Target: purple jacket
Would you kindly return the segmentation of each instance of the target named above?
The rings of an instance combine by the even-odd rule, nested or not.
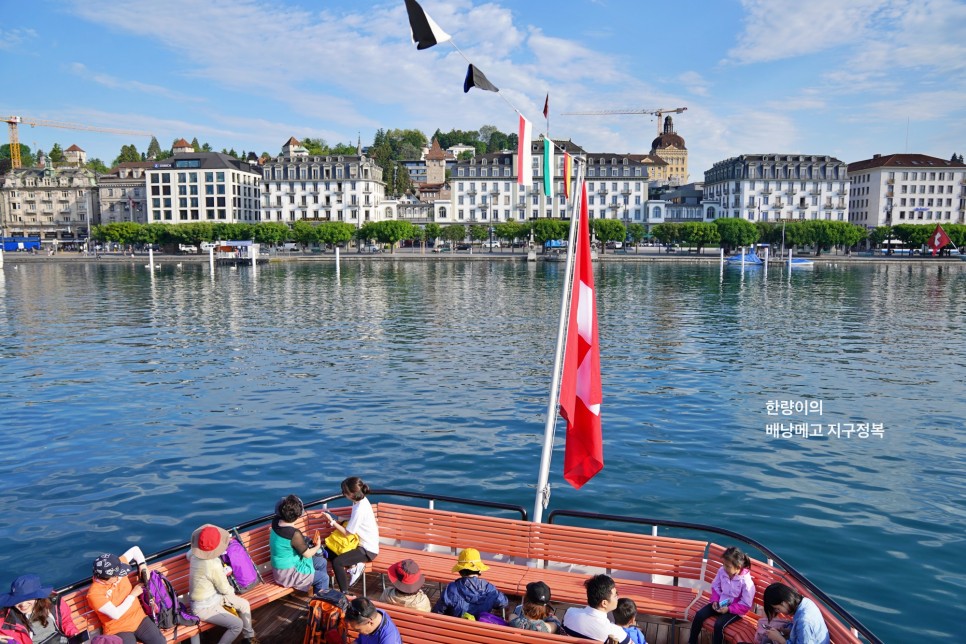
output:
[[[711,585],[711,594],[710,599],[712,603],[727,599],[732,600],[728,607],[729,612],[738,615],[745,615],[750,609],[754,600],[755,588],[749,569],[743,569],[734,576],[730,578],[723,565],[718,571]]]

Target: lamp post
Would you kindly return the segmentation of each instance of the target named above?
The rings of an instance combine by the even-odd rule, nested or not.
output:
[[[494,227],[490,226],[488,230],[489,230],[489,250],[491,254],[493,250],[493,241]]]

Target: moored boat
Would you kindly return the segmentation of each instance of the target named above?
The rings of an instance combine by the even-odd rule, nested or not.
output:
[[[726,258],[727,263],[732,266],[761,266],[763,263],[762,259],[753,251],[730,256]]]
[[[810,268],[814,267],[814,261],[800,258],[793,258],[789,260],[789,266],[792,268]]]

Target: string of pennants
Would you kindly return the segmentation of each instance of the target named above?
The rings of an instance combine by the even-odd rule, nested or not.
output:
[[[451,35],[444,31],[425,11],[416,0],[405,0],[413,41],[420,51],[448,41],[468,64],[463,86],[464,93],[468,93],[472,88],[496,93],[519,115],[518,135],[517,174],[517,184],[529,188],[533,182],[533,166],[531,145],[532,131],[532,124],[486,76],[484,72],[472,63],[453,41]],[[543,159],[543,191],[546,197],[550,198],[554,196],[553,184],[554,152],[556,145],[549,136],[549,92],[542,111],[548,125],[543,141],[544,150]],[[565,199],[570,199],[573,167],[573,159],[567,151],[561,148],[563,156],[563,182]]]

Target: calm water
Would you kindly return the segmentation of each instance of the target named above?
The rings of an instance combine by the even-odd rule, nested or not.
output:
[[[341,478],[357,473],[375,485],[496,499],[532,507],[556,323],[561,265],[458,262],[349,264],[338,275],[332,265],[280,265],[208,274],[205,265],[166,266],[152,278],[143,266],[23,264],[15,271],[10,262],[0,277],[0,407],[4,449],[0,464],[0,585],[29,570],[58,585],[86,576],[93,556],[138,542],[149,552],[184,540],[205,520],[230,525],[269,512],[278,496],[293,491],[310,498],[334,493]],[[746,533],[778,551],[886,641],[962,640],[961,602],[966,586],[962,563],[966,522],[964,419],[966,415],[966,263],[944,267],[915,265],[829,266],[791,275],[703,266],[605,265],[597,267],[604,386],[605,470],[578,493],[561,480],[562,442],[554,454],[552,507],[570,507],[718,524]],[[767,415],[768,400],[807,400],[823,403],[822,423],[882,423],[883,438],[772,438],[765,426],[790,419]]]

